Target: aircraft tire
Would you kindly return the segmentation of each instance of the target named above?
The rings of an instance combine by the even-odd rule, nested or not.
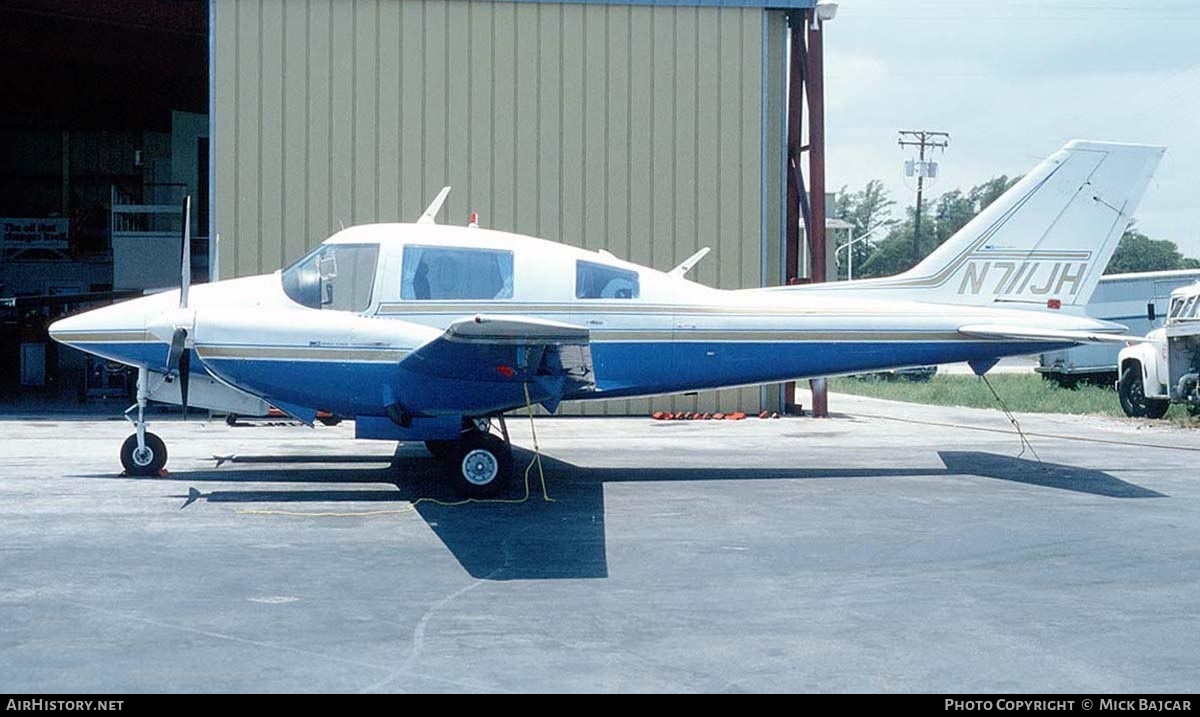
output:
[[[166,464],[167,458],[167,450],[164,442],[155,434],[147,432],[145,436],[145,452],[138,452],[137,434],[132,434],[124,441],[120,453],[120,459],[127,475],[134,476],[157,476]]]
[[[458,493],[471,498],[484,498],[496,496],[502,492],[511,480],[513,472],[513,462],[510,449],[501,438],[490,434],[468,433],[454,443],[446,461],[451,481]]]

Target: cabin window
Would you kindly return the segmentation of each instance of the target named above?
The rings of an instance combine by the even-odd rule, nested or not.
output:
[[[636,272],[602,264],[578,260],[576,274],[576,298],[585,299],[628,299],[637,298],[639,294],[639,280]]]
[[[509,251],[467,248],[418,246],[405,246],[403,253],[401,299],[408,300],[486,300],[510,299],[513,295],[513,254]]]
[[[308,308],[359,312],[365,311],[370,304],[379,252],[378,244],[326,244],[320,246],[282,272],[282,282],[285,293],[294,301]]]

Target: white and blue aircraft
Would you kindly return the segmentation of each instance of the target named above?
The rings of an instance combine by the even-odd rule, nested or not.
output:
[[[168,459],[164,442],[146,429],[144,409],[149,399],[252,414],[271,404],[310,424],[318,408],[356,419],[356,438],[426,442],[461,492],[474,496],[495,495],[513,475],[510,445],[488,431],[489,418],[534,403],[553,412],[563,400],[601,400],[756,384],[909,366],[967,361],[982,375],[1000,358],[1120,337],[1124,327],[1087,317],[1083,310],[1162,156],[1162,147],[1074,140],[1035,168],[915,268],[891,278],[760,289],[716,290],[685,279],[697,256],[665,272],[559,243],[481,228],[437,225],[433,219],[450,189],[444,189],[417,222],[346,227],[289,267],[271,274],[188,287],[186,260],[181,287],[62,319],[49,328],[56,341],[138,368],[135,429],[121,449],[121,461],[130,475],[157,475]]]

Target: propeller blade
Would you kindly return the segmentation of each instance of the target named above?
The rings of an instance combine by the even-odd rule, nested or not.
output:
[[[184,328],[176,328],[173,333],[168,355],[167,364],[169,370],[177,369],[184,419],[187,417],[190,368],[190,354],[186,346],[188,331]]]
[[[177,367],[186,347],[187,329],[183,328],[176,328],[173,333],[167,359],[167,366],[169,370]]]
[[[181,355],[179,361],[179,373],[180,389],[183,419],[187,420],[188,410],[189,377],[190,375],[190,359],[191,353],[185,349]]]
[[[190,225],[190,195],[186,195],[183,201],[183,230],[181,250],[181,271],[180,276],[181,284],[179,308],[187,308],[191,277],[191,248]]]

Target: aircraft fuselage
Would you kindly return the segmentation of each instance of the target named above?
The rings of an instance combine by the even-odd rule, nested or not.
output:
[[[192,287],[196,364],[223,381],[278,404],[319,407],[346,415],[384,415],[387,406],[399,401],[421,407],[434,394],[450,409],[429,405],[429,413],[488,413],[524,404],[520,391],[481,390],[474,382],[407,376],[396,367],[411,351],[440,334],[453,321],[476,315],[516,315],[576,325],[588,329],[595,386],[563,396],[564,400],[594,400],[691,391],[928,364],[987,359],[1046,350],[1047,342],[986,340],[962,335],[958,327],[974,323],[1019,324],[1030,319],[1029,310],[859,298],[810,286],[799,290],[719,290],[602,255],[535,239],[481,230],[410,225],[376,225],[345,230],[324,246],[379,247],[372,271],[362,270],[365,289],[350,286],[362,296],[363,307],[331,308],[321,295],[314,308],[298,302],[285,288],[289,271]],[[170,326],[155,326],[177,306],[177,291],[136,299],[56,323],[54,338],[109,359],[165,373]],[[510,247],[514,260],[502,299],[442,299],[405,297],[405,246],[423,247],[479,248]],[[579,262],[636,274],[636,292],[616,290],[612,296],[579,297]],[[1038,314],[1038,323],[1068,330],[1104,330],[1112,327],[1085,317]]]

